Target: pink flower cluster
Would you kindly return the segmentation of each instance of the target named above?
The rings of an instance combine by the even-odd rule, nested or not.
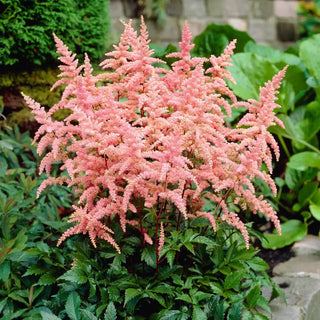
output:
[[[140,35],[133,29],[130,22],[126,24],[120,42],[100,65],[108,71],[94,76],[88,56],[81,67],[75,57],[56,35],[55,39],[62,64],[60,78],[54,86],[66,85],[61,101],[48,111],[30,98],[25,98],[41,126],[35,137],[38,142],[38,153],[47,152],[40,165],[40,172],[45,171],[49,177],[53,162],[62,161],[61,170],[67,170],[68,176],[50,177],[40,186],[39,193],[47,186],[53,183],[65,183],[70,187],[76,186],[79,194],[79,202],[69,220],[76,224],[67,230],[60,239],[59,244],[72,234],[88,234],[95,247],[97,238],[105,239],[120,252],[119,248],[112,236],[113,232],[108,221],[117,217],[123,230],[129,225],[138,227],[146,242],[153,243],[147,231],[139,225],[139,205],[156,210],[157,204],[170,203],[187,219],[199,216],[207,217],[215,230],[221,219],[240,230],[248,246],[249,236],[245,225],[235,212],[230,211],[229,201],[254,213],[262,213],[271,220],[280,233],[280,225],[276,213],[271,206],[262,196],[257,197],[252,180],[258,177],[268,183],[275,195],[276,187],[269,174],[261,169],[263,162],[272,172],[272,151],[279,158],[279,148],[272,135],[267,131],[268,127],[277,124],[284,126],[276,117],[273,109],[281,107],[274,101],[285,71],[281,71],[260,90],[260,101],[237,102],[235,95],[227,86],[225,79],[233,80],[226,67],[231,65],[231,57],[236,41],[231,42],[219,58],[212,55],[210,59],[191,57],[191,34],[186,23],[180,44],[181,52],[168,54],[176,59],[171,68],[157,68],[162,61],[152,57],[153,52],[149,47],[148,33],[142,20]],[[231,115],[232,107],[245,106],[248,110],[236,127],[232,128],[226,124],[226,118]],[[52,115],[59,109],[69,109],[72,113],[62,121],[54,121]],[[206,198],[214,203],[213,211],[205,213],[202,209]],[[164,230],[161,223],[160,232],[159,253],[163,244]],[[205,71],[204,62],[210,63],[211,67]]]

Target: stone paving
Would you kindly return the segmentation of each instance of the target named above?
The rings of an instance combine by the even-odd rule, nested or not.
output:
[[[296,256],[285,262],[278,264],[273,271],[275,280],[285,294],[287,301],[287,305],[285,305],[282,299],[278,298],[271,302],[270,306],[272,311],[272,320],[320,320],[320,238],[316,236],[308,235],[305,239],[297,243],[293,246],[293,250]],[[271,293],[265,292],[266,298]]]

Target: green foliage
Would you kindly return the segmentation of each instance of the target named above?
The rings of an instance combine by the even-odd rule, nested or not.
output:
[[[80,54],[87,52],[92,60],[96,60],[101,59],[108,45],[108,33],[110,25],[110,21],[108,9],[108,1],[104,0],[85,1],[67,0],[52,1],[54,0],[41,1],[31,0],[33,1],[17,0],[12,1],[0,0],[0,7],[1,16],[0,21],[0,64],[1,68],[26,70],[38,66],[46,66],[54,63],[56,56],[55,51],[55,47],[52,34],[55,33],[59,36],[63,37],[71,50]]]
[[[66,223],[59,215],[69,209],[72,200],[64,187],[53,187],[36,198],[36,191],[44,176],[36,177],[36,169],[39,160],[27,132],[21,135],[16,126],[14,131],[1,132],[0,149],[0,210],[1,214],[0,271],[0,319],[59,319],[84,320],[149,319],[153,320],[174,319],[222,319],[239,320],[241,314],[249,313],[252,319],[260,319],[256,309],[261,308],[270,313],[268,302],[261,295],[261,287],[270,287],[275,292],[274,297],[278,296],[280,291],[266,273],[268,266],[264,261],[256,256],[257,251],[251,248],[247,251],[241,234],[222,222],[217,233],[213,231],[207,219],[203,218],[181,222],[178,218],[166,217],[173,223],[166,226],[166,240],[159,257],[156,256],[154,246],[148,245],[141,249],[141,238],[138,230],[129,226],[125,236],[119,226],[116,232],[116,237],[121,249],[120,255],[102,241],[99,243],[100,251],[90,247],[88,238],[79,236],[73,241],[68,239],[62,249],[55,246],[59,235],[67,228]],[[145,224],[154,224],[154,215],[145,214]],[[193,228],[188,227],[189,222]]]
[[[300,0],[298,5],[297,12],[299,16],[299,34],[301,38],[308,37],[320,32],[320,19],[319,21],[320,13],[320,1],[318,0],[312,0],[304,1]]]
[[[215,56],[219,56],[225,48],[232,40],[237,39],[237,44],[236,48],[234,52],[242,52],[245,45],[247,43],[254,40],[245,32],[237,30],[232,27],[228,25],[209,24],[205,30],[199,35],[194,38],[194,42],[195,46],[192,51],[194,55],[199,56],[207,57],[208,59],[213,53]]]

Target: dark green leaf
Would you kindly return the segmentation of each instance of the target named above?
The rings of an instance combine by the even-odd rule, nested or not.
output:
[[[104,316],[104,320],[116,320],[117,318],[117,314],[116,309],[113,302],[110,302],[105,312]]]
[[[242,279],[243,279],[244,275],[244,271],[236,271],[227,275],[225,279],[224,286],[224,290],[233,289],[231,288],[236,288],[239,284]]]
[[[146,262],[147,265],[151,267],[156,268],[156,255],[155,248],[152,246],[146,246],[142,253],[141,258],[141,260]]]
[[[73,268],[69,270],[57,279],[62,279],[67,281],[74,282],[78,284],[83,284],[87,282],[87,277],[83,271],[79,268],[77,267],[73,267]]]
[[[124,304],[126,305],[129,301],[138,296],[142,295],[142,294],[141,290],[136,289],[132,288],[129,288],[125,290],[125,300]]]
[[[5,281],[7,281],[9,277],[11,269],[10,266],[10,262],[8,261],[3,262],[5,263],[0,264],[0,280]]]
[[[80,314],[79,310],[81,301],[79,296],[78,293],[74,292],[71,292],[68,297],[66,303],[65,308],[66,312],[70,318],[72,320],[79,320],[80,318]]]
[[[261,286],[257,285],[250,289],[246,297],[247,303],[249,308],[251,309],[255,307],[257,303],[261,293],[260,292],[260,287]]]

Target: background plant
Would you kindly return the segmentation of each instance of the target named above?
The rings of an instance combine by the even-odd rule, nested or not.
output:
[[[64,37],[72,44],[72,50],[82,54],[85,52],[89,53],[93,61],[98,60],[103,56],[108,45],[108,34],[110,26],[110,21],[108,9],[108,1],[103,0],[85,1],[75,1],[71,0],[63,1],[26,1],[20,0],[8,1],[2,0],[0,3],[1,16],[0,21],[0,65],[3,70],[21,69],[26,70],[41,66],[47,67],[55,62],[56,57],[54,45],[51,40],[53,32]]]

